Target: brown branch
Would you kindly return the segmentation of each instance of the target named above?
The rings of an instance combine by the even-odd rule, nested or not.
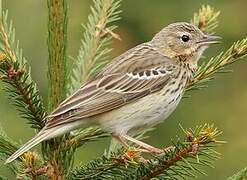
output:
[[[67,63],[66,62],[66,54],[67,32],[67,5],[66,0],[47,0],[48,9],[49,9],[48,32],[48,40],[47,38],[48,44],[49,57],[48,66],[48,79],[49,77],[48,85],[49,89],[48,94],[48,111],[52,111],[63,99],[65,96],[65,92],[66,74],[67,76],[66,67]]]
[[[44,125],[44,123],[42,115],[40,114],[39,113],[30,96],[30,95],[23,86],[22,82],[21,81],[22,76],[26,73],[25,70],[21,69],[16,70],[8,61],[3,62],[6,64],[7,69],[6,73],[8,73],[4,76],[2,76],[3,80],[6,79],[7,79],[12,82],[14,86],[21,96],[23,100],[23,101],[27,106],[28,109],[31,113],[33,117],[32,119],[37,122],[40,126],[41,129]]]
[[[39,176],[46,175],[47,177],[49,170],[50,172],[51,167],[49,166],[47,162],[42,163],[42,165],[40,166],[38,166],[40,159],[38,157],[37,153],[35,152],[28,151],[28,152],[24,154],[22,158],[24,165],[25,169],[22,174],[18,175],[20,176],[29,174],[31,176],[32,180],[36,180]]]
[[[165,162],[163,165],[158,165],[152,170],[140,179],[145,180],[149,180],[161,174],[166,170],[167,170],[173,166],[174,166],[179,162],[183,161],[183,159],[188,157],[191,155],[195,156],[201,152],[201,147],[205,147],[206,144],[212,143],[216,143],[220,144],[226,142],[221,141],[217,141],[216,139],[222,132],[212,126],[206,124],[205,126],[199,127],[198,132],[194,131],[186,131],[183,129],[185,136],[186,142],[190,143],[185,147],[180,150],[172,156],[167,160]]]
[[[38,113],[38,112],[36,108],[33,104],[32,100],[28,94],[28,93],[23,87],[21,84],[20,80],[15,78],[14,81],[14,82],[24,101],[27,105],[27,107],[32,114],[33,116],[33,120],[37,121],[41,126],[42,128],[44,125],[43,117]]]
[[[199,149],[199,147],[202,143],[202,141],[200,141],[195,138],[193,138],[192,134],[190,134],[191,136],[189,137],[193,139],[190,144],[186,147],[182,149],[177,153],[176,153],[174,157],[172,157],[165,162],[165,165],[161,166],[163,165],[157,167],[143,177],[142,180],[149,180],[155,177],[156,177],[161,174],[166,170],[170,168],[172,166],[176,165],[177,162],[179,162],[185,158],[192,154],[195,155],[198,153]],[[188,138],[188,140],[192,140],[190,139]]]
[[[66,94],[66,90],[67,62],[66,63],[67,57],[66,51],[67,39],[67,23],[68,19],[67,14],[67,0],[47,0],[48,14],[48,35],[47,42],[49,55],[48,64],[48,111],[50,112],[59,105],[60,102],[64,99]],[[73,155],[68,153],[70,151],[65,152],[59,148],[60,143],[65,136],[63,136],[42,143],[42,147],[43,153],[46,157],[51,165],[52,172],[50,179],[58,180],[63,179],[69,167]]]

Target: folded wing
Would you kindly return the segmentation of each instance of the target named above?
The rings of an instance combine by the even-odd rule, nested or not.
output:
[[[149,94],[156,92],[165,87],[172,77],[174,72],[179,68],[175,64],[174,60],[168,58],[160,53],[147,43],[132,49],[120,56],[111,63],[96,77],[85,85],[59,105],[57,109],[49,116],[46,126],[47,129],[60,125],[69,123],[88,117],[100,114],[117,108],[137,100]]]

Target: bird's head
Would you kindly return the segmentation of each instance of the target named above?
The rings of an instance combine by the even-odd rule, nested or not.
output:
[[[199,28],[192,24],[187,23],[183,22],[177,22],[179,23],[174,23],[169,25],[161,30],[160,32],[155,35],[151,42],[154,46],[158,48],[160,51],[166,55],[171,58],[176,57],[185,61],[190,61],[196,64],[203,52],[208,46],[208,45],[218,43],[221,38],[218,36],[207,35],[202,32]]]

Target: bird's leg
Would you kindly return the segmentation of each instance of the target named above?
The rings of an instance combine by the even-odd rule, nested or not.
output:
[[[112,132],[112,136],[126,148],[128,148],[129,147],[127,143],[126,144],[125,140],[121,134],[113,133]]]
[[[128,150],[129,146],[126,142],[124,137],[123,136],[123,135],[115,133],[112,133],[112,136],[118,141],[126,148],[127,148]],[[139,160],[140,161],[144,163],[147,163],[147,160],[140,155],[138,156]],[[131,153],[131,151],[128,152]],[[130,154],[129,156],[131,157]]]
[[[131,141],[132,142],[138,145],[142,148],[144,149],[139,149],[143,152],[149,152],[157,154],[159,154],[168,152],[175,149],[174,148],[173,146],[165,148],[166,149],[160,149],[152,146],[148,144],[133,138],[127,135],[120,134],[114,133],[112,133],[112,136],[122,144],[125,148],[129,148],[129,146],[126,142],[125,140]]]
[[[166,152],[165,150],[154,147],[141,141],[135,139],[127,135],[121,135],[121,138],[123,138],[134,143],[138,145],[145,150],[147,150],[147,151],[152,153],[159,154]]]

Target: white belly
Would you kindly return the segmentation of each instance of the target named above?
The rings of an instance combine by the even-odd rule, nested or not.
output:
[[[167,89],[166,87],[161,91],[147,96],[133,103],[128,104],[122,107],[112,111],[104,114],[99,117],[99,123],[102,128],[110,132],[120,133],[125,134],[125,133],[134,134],[143,130],[151,127],[166,119],[176,108],[178,104],[181,99],[183,93],[184,85],[177,91],[172,93],[172,90],[176,90],[176,86],[167,93],[165,93]]]

